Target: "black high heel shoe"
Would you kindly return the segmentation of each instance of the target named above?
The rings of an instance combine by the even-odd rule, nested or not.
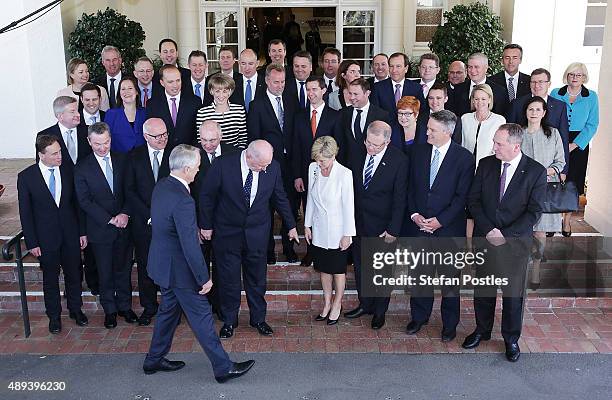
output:
[[[330,309],[330,313],[328,313],[327,324],[328,325],[333,325],[337,324],[341,314],[342,314],[342,310],[341,308],[337,319],[333,320],[329,318],[329,314],[332,314]]]
[[[330,312],[331,312],[331,307],[330,309],[326,315],[324,316],[320,315],[322,314],[317,314],[316,318],[315,316],[315,321],[323,321],[327,320],[328,317]]]
[[[565,227],[563,225],[562,231],[563,232],[561,232],[564,237],[570,237],[572,235],[571,224],[572,223],[568,224],[570,227],[569,231],[565,231],[563,228]]]

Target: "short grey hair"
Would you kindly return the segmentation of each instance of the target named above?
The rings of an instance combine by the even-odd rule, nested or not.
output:
[[[68,105],[77,102],[77,99],[73,97],[69,96],[58,96],[53,102],[53,111],[55,116],[57,117],[57,115],[63,113]]]
[[[498,131],[505,131],[508,133],[508,137],[507,141],[511,144],[522,144],[523,137],[524,133],[523,129],[520,125],[513,123],[507,123],[501,125],[498,129]]]
[[[223,136],[222,128],[220,124],[216,121],[212,120],[205,120],[200,126],[198,130],[200,134],[201,137],[205,129],[206,130],[215,130],[220,138]]]
[[[372,134],[376,136],[383,135],[385,140],[390,140],[392,131],[390,125],[383,121],[377,120],[369,124],[367,130],[366,135]]]
[[[169,167],[171,171],[181,170],[186,167],[195,167],[199,156],[199,151],[196,147],[189,145],[184,144],[180,144],[173,149],[170,155],[169,160]]]
[[[488,65],[488,58],[486,54],[479,52],[478,52],[471,54],[468,58],[468,60],[479,59],[483,61],[485,65],[489,66]]]
[[[443,125],[445,132],[451,135],[453,134],[457,121],[457,117],[452,111],[446,110],[439,110],[441,111],[431,113],[430,118],[438,122]]]
[[[102,58],[106,52],[111,51],[115,51],[121,58],[121,54],[118,48],[114,46],[110,45],[105,45],[107,46],[104,46],[100,54]]]
[[[106,133],[110,134],[110,128],[108,124],[104,122],[98,122],[94,123],[88,127],[88,137],[90,137],[94,134],[100,135]]]

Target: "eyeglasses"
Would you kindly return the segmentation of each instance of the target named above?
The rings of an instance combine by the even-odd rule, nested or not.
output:
[[[374,149],[381,149],[385,146],[387,142],[386,141],[379,145],[374,144],[370,142],[366,139],[364,142],[365,146]]]
[[[538,85],[543,85],[547,83],[549,83],[549,81],[547,80],[540,80],[538,81],[530,81],[531,84]]]
[[[566,75],[570,78],[581,78],[585,76],[584,74],[580,73],[569,73]]]
[[[434,66],[428,65],[430,66],[419,66],[419,69],[428,70],[434,70],[440,67]]]
[[[402,112],[398,111],[397,113],[398,117],[399,117],[407,118],[412,116],[415,114],[412,112]]]
[[[146,133],[146,135],[155,140],[160,140],[168,136],[168,132],[167,131],[158,135],[153,135]]]

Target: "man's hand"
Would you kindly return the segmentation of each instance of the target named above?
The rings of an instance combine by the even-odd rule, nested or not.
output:
[[[488,234],[487,232],[486,238],[488,242],[492,245],[496,247],[502,245],[506,243],[506,241],[503,235],[499,229],[497,228],[493,228]]]
[[[432,217],[432,218],[425,219],[423,220],[423,224],[421,230],[424,230],[430,233],[434,232],[442,226],[439,222],[436,217]]]
[[[81,236],[80,239],[80,248],[81,250],[85,249],[88,243],[87,238],[87,236]]]
[[[578,145],[574,143],[570,143],[569,146],[569,151],[571,152],[577,148],[578,148]]]
[[[114,225],[117,227],[122,229],[126,227],[128,223],[129,219],[129,216],[125,214],[121,213],[114,217],[115,221]],[[112,219],[111,222],[112,224]]]
[[[422,230],[425,219],[422,215],[417,213],[411,218],[414,223],[420,228],[421,228]]]
[[[386,231],[379,235],[379,237],[384,238],[385,243],[393,243],[396,239],[396,237],[390,234]]]
[[[301,192],[300,193],[305,191],[304,183],[302,178],[298,178],[294,180],[294,185],[297,192]]]
[[[307,244],[311,244],[312,238],[312,232],[310,228],[309,227],[305,227],[305,234],[304,234]]]
[[[295,240],[295,242],[299,244],[299,239],[298,234],[296,228],[293,228],[288,232],[288,236],[290,240]]]
[[[349,247],[351,243],[351,237],[349,236],[343,236],[340,241],[340,249],[343,251],[347,250]]]
[[[202,290],[199,291],[199,294],[202,295],[209,293],[212,288],[213,285],[212,280],[209,279],[202,287]]]
[[[36,247],[34,248],[29,250],[31,254],[35,256],[36,257],[40,257],[41,255],[41,251],[40,247]]]
[[[200,229],[200,236],[203,240],[207,240],[210,241],[212,237],[213,231],[212,229],[208,230],[202,229]]]

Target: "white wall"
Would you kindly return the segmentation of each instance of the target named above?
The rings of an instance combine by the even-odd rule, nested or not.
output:
[[[0,47],[6,57],[10,57],[11,62],[0,62],[0,74],[3,78],[2,83],[3,95],[0,99],[0,119],[3,124],[0,134],[0,158],[25,158],[34,156],[34,144],[36,133],[55,122],[52,110],[52,102],[57,91],[66,86],[64,51],[60,11],[58,7],[25,27],[0,35]],[[2,2],[3,9],[0,15],[0,25],[4,26],[47,4],[48,0],[12,0]]]

